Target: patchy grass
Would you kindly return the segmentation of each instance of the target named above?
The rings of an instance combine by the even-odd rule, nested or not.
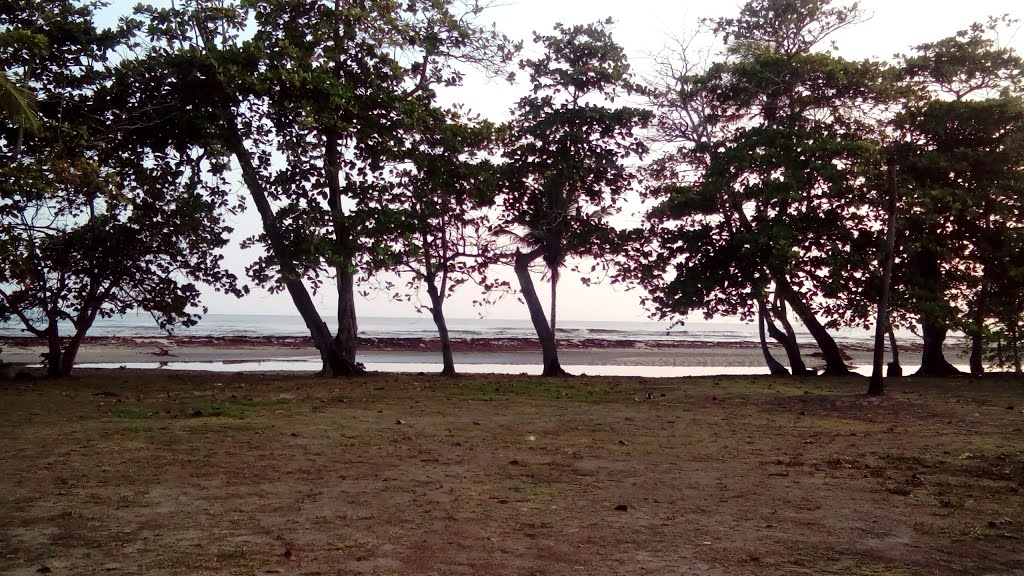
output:
[[[124,406],[118,406],[111,411],[111,414],[114,418],[128,420],[140,420],[158,417],[158,413],[154,410],[146,407]]]
[[[190,403],[186,411],[189,416],[194,417],[219,417],[240,418],[244,417],[253,410],[262,406],[264,402],[255,399],[245,400],[228,400],[218,401],[204,399],[200,400],[195,400]]]
[[[169,373],[121,370],[88,372],[68,382],[9,385],[0,391],[0,519],[0,573],[33,574],[45,565],[54,573],[218,574],[701,574],[986,575],[1024,572],[1024,411],[1024,384],[1012,379],[892,381],[885,399],[865,398],[866,379],[719,377],[683,379],[591,378],[546,379],[517,376],[374,375],[346,382],[285,375]]]
[[[622,382],[615,379],[601,380],[586,378],[545,379],[533,377],[508,377],[504,379],[497,377],[481,378],[462,377],[450,383],[446,382],[437,388],[438,392],[456,397],[479,400],[492,400],[512,397],[533,400],[565,401],[572,402],[605,402],[624,399],[630,394]]]

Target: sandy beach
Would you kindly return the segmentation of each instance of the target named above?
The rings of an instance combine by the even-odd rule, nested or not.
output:
[[[86,339],[78,355],[78,364],[128,364],[161,362],[238,364],[241,370],[244,364],[265,361],[302,361],[307,364],[317,355],[308,337],[98,337]],[[589,366],[689,367],[764,367],[764,360],[758,344],[748,342],[655,341],[586,339],[560,341],[560,359],[564,365]],[[540,350],[535,340],[477,338],[453,340],[456,363],[467,365],[531,365],[540,363]],[[405,338],[367,338],[360,341],[358,360],[368,364],[436,364],[440,362],[438,341],[433,339]],[[36,364],[44,348],[36,338],[0,338],[3,360],[18,364]],[[862,366],[871,364],[871,350],[865,346],[846,345],[844,349],[851,365]],[[904,367],[914,367],[919,360],[919,346],[906,346],[900,353]],[[812,367],[820,365],[812,344],[804,344],[805,362]],[[773,346],[772,350],[777,359],[785,361],[783,350]],[[954,362],[963,363],[963,358],[951,353]]]

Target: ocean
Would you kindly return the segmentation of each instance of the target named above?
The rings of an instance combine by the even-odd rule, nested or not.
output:
[[[668,322],[639,321],[627,322],[562,320],[558,327],[558,337],[563,340],[601,339],[610,340],[671,340],[717,342],[758,342],[757,324],[734,321],[714,321],[692,320],[681,326],[673,326]],[[173,334],[183,336],[307,336],[308,332],[299,315],[208,314],[195,327],[175,329]],[[477,338],[535,338],[535,333],[528,319],[452,318],[447,321],[451,336],[456,339]],[[359,317],[359,335],[368,338],[437,338],[436,329],[430,317]],[[90,336],[125,337],[166,336],[149,315],[140,313],[111,318],[99,318],[89,332]],[[835,332],[834,336],[839,343],[868,344],[873,341],[873,334],[866,330],[848,329]],[[0,324],[0,336],[27,336],[17,323]],[[917,341],[917,337],[908,332],[898,331],[901,341]],[[797,330],[800,340],[809,342],[810,336],[805,331]],[[336,319],[324,316],[324,320],[331,326],[336,326]],[[62,334],[70,334],[70,326],[61,326]]]
[[[714,321],[694,320],[675,326],[667,322],[637,321],[628,322],[564,320],[559,324],[560,341],[590,339],[647,341],[758,342],[757,324],[735,321]],[[297,315],[207,314],[196,327],[175,329],[175,336],[308,336],[305,325]],[[648,361],[618,365],[589,362],[585,365],[562,364],[570,373],[615,376],[674,377],[716,374],[767,374],[764,366],[709,366],[677,365],[674,357],[669,355],[652,365]],[[312,349],[308,357],[270,358],[258,360],[145,362],[100,364],[88,363],[78,364],[83,368],[120,368],[225,371],[318,371],[320,359]],[[532,339],[536,337],[531,322],[525,319],[452,318],[447,321],[452,338]],[[436,330],[430,316],[412,317],[363,317],[359,319],[359,335],[366,338],[436,338]],[[370,371],[405,372],[438,372],[441,361],[433,354],[370,352],[361,353],[360,359]],[[456,354],[457,370],[467,373],[539,373],[539,365],[522,363],[526,359],[516,354],[496,355]],[[104,337],[167,337],[147,314],[130,314],[121,317],[98,320],[88,335]],[[833,331],[833,336],[840,344],[871,345],[874,335],[868,330]],[[20,326],[0,323],[0,336],[25,336]],[[901,343],[920,342],[919,337],[908,331],[896,331]],[[814,347],[807,331],[798,330],[798,337],[808,351]],[[861,374],[869,374],[870,365],[856,367]],[[328,325],[336,325],[336,319],[324,316]],[[63,327],[63,334],[69,334],[68,327]],[[956,341],[956,336],[950,338],[950,345]]]

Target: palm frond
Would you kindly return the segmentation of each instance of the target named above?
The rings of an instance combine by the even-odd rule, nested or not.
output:
[[[0,70],[0,111],[12,121],[15,126],[22,127],[31,132],[39,131],[41,125],[37,111],[35,95],[28,89],[9,77],[6,71]]]
[[[494,237],[502,239],[511,244],[530,249],[530,250],[546,246],[545,235],[543,231],[529,229],[524,232],[519,232],[515,230],[503,227],[493,229],[492,234]]]

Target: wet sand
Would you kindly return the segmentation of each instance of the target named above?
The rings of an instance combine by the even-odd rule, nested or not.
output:
[[[88,338],[81,347],[77,360],[81,364],[116,364],[161,362],[242,363],[271,360],[312,360],[318,356],[309,338],[297,337],[233,337],[104,337]],[[600,366],[764,367],[764,360],[759,345],[752,342],[659,341],[586,339],[561,341],[559,356],[563,365]],[[479,338],[453,340],[456,364],[531,365],[540,363],[540,350],[536,340]],[[439,343],[434,339],[404,338],[361,338],[358,357],[361,362],[384,364],[440,364]],[[0,337],[3,361],[18,364],[36,364],[45,348],[38,339]],[[867,346],[845,345],[844,350],[851,365],[863,366],[871,363],[871,351]],[[914,366],[920,359],[919,346],[908,346],[900,353],[903,366]],[[823,363],[814,354],[813,343],[805,343],[805,361],[810,368]],[[771,350],[777,359],[784,362],[785,356],[781,348],[772,345]],[[954,363],[960,359],[951,353]]]

